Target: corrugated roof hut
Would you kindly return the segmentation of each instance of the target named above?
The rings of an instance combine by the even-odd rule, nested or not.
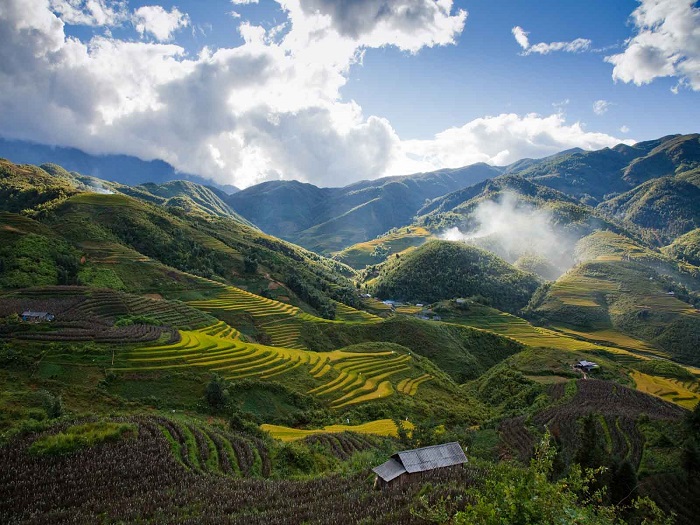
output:
[[[394,453],[389,460],[373,469],[376,475],[375,483],[376,487],[384,488],[391,484],[402,484],[412,479],[420,477],[424,472],[440,468],[452,468],[460,466],[467,462],[467,458],[460,444],[455,442],[437,445]]]
[[[54,315],[47,312],[34,312],[29,310],[22,313],[22,320],[26,322],[34,322],[49,321],[53,321]]]

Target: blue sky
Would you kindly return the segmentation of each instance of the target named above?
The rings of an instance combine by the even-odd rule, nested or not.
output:
[[[592,149],[670,134],[697,132],[700,113],[700,7],[690,0],[513,0],[509,1],[393,0],[258,0],[116,2],[108,0],[9,0],[0,12],[0,89],[0,136],[83,149],[90,153],[121,153],[170,162],[179,170],[242,186],[277,178],[295,178],[323,185],[339,185],[366,178],[463,165],[479,161],[503,165],[525,156],[538,157],[575,146]]]

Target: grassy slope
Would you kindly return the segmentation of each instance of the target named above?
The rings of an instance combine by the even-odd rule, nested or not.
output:
[[[17,165],[0,158],[0,210],[18,213],[23,210],[35,208],[52,202],[59,201],[77,192],[74,182],[67,177],[54,177],[39,167],[28,165]]]
[[[334,254],[333,258],[357,270],[361,270],[371,265],[379,264],[398,253],[402,254],[410,249],[421,245],[432,236],[430,232],[423,227],[410,226],[393,230],[372,240],[355,244],[344,249]]]
[[[241,216],[222,199],[228,197],[214,189],[187,181],[181,180],[159,184],[149,183],[143,184],[135,188],[137,190],[144,190],[150,194],[164,199],[166,205],[171,205],[170,203],[173,199],[182,198],[186,198],[190,200],[202,211],[208,214],[217,216],[233,218],[249,226],[253,225]]]
[[[143,283],[139,291],[158,291],[163,271],[162,265],[173,267],[182,272],[234,283],[245,283],[259,291],[272,288],[279,294],[298,299],[293,292],[281,286],[280,281],[288,279],[293,273],[303,283],[308,283],[312,287],[321,285],[328,289],[350,287],[350,283],[336,272],[342,265],[328,261],[316,255],[273,238],[228,218],[176,216],[159,207],[122,195],[81,194],[70,198],[54,209],[46,221],[74,244],[89,253],[97,254],[92,259],[103,260],[113,251],[119,263],[146,256],[159,266],[149,283],[149,272],[141,276]],[[246,273],[243,253],[255,258],[259,265],[256,271]],[[120,272],[118,263],[112,267],[115,272]],[[179,280],[177,271],[172,280]]]

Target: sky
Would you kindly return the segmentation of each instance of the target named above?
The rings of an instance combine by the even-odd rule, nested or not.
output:
[[[0,5],[0,137],[79,149],[92,154],[123,154],[166,161],[181,172],[203,176],[219,183],[246,187],[266,180],[296,179],[322,186],[342,186],[358,180],[464,166],[478,161],[503,166],[525,157],[538,158],[574,147],[596,149],[674,134],[699,132],[700,115],[700,6],[693,0],[197,0],[172,2],[92,0],[1,0]]]

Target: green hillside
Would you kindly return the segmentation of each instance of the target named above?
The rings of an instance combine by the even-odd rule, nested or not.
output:
[[[558,277],[574,264],[573,250],[576,242],[583,237],[601,229],[606,229],[629,236],[638,236],[612,219],[560,192],[516,176],[502,176],[434,200],[419,211],[416,224],[440,235],[454,233],[453,228],[458,228],[459,234],[468,237],[468,242],[494,253],[517,267],[534,273],[545,279],[552,280]]]
[[[75,185],[69,178],[53,176],[39,167],[28,165],[16,165],[5,159],[0,159],[0,210],[18,213],[24,210],[29,210],[43,205],[61,200],[77,192]]]
[[[224,200],[228,195],[215,189],[190,182],[189,181],[179,180],[160,184],[148,183],[135,187],[136,191],[142,189],[150,194],[165,199],[164,204],[168,206],[176,207],[177,199],[187,199],[194,203],[196,209],[210,215],[233,218],[250,226],[253,226],[229,206]]]
[[[669,256],[679,260],[685,261],[696,266],[700,266],[700,229],[695,229],[677,238],[669,245],[663,248],[663,252]]]
[[[650,179],[685,172],[700,167],[700,134],[689,134],[662,138],[660,144],[643,156],[634,159],[623,171],[623,179],[634,185],[640,184]]]
[[[529,308],[531,314],[542,317],[556,326],[568,327],[583,332],[593,333],[612,328],[651,343],[671,357],[692,365],[700,365],[700,355],[696,350],[695,342],[700,335],[700,312],[686,301],[697,301],[697,296],[689,294],[644,265],[631,261],[598,260],[577,266],[559,279],[541,295],[536,296]]]
[[[669,177],[664,177],[646,182],[628,192],[600,204],[597,209],[609,216],[638,226],[647,232],[646,236],[650,241],[664,244],[685,233],[700,226],[700,188],[689,182]]]
[[[516,269],[498,257],[487,251],[461,243],[434,240],[401,257],[395,257],[381,268],[378,276],[371,284],[371,288],[378,297],[414,302],[431,302],[454,297],[481,296],[487,298],[496,307],[506,311],[516,311],[526,304],[539,283],[536,277]]]
[[[333,259],[344,263],[357,270],[363,269],[368,266],[378,264],[390,257],[421,245],[432,236],[428,230],[422,227],[408,226],[408,227],[392,229],[385,234],[368,241],[355,244],[333,254]]]

